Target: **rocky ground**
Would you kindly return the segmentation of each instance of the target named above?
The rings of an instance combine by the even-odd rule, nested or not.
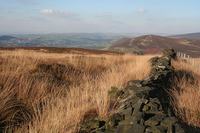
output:
[[[115,132],[120,133],[184,133],[186,132],[180,122],[174,115],[171,106],[170,108],[169,98],[168,94],[165,89],[170,87],[170,83],[169,81],[175,69],[171,65],[171,59],[176,59],[176,52],[172,49],[168,50],[163,50],[163,57],[155,57],[150,60],[152,64],[152,69],[148,76],[142,80],[138,80],[130,81],[128,86],[121,91],[119,91],[115,88],[109,93],[120,97],[119,106],[115,113],[106,121],[91,120],[85,123],[82,127],[80,132],[86,132],[111,133]]]

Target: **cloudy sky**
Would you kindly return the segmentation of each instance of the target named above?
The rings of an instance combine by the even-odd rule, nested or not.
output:
[[[0,33],[58,33],[81,32],[103,32],[126,33],[171,33],[169,34],[183,33],[200,32],[200,0],[0,0]]]

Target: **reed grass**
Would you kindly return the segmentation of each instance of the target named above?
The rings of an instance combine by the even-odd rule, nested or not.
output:
[[[141,56],[130,54],[121,55],[117,54],[103,54],[99,55],[95,54],[88,54],[80,51],[75,54],[69,53],[46,53],[30,50],[21,50],[7,51],[1,50],[0,54],[0,119],[1,131],[40,133],[53,133],[76,132],[78,129],[78,125],[90,119],[106,120],[110,115],[114,108],[111,99],[108,94],[112,86],[119,88],[123,88],[129,80],[140,80],[146,76],[147,76],[151,68],[148,61],[153,55]]]
[[[200,73],[198,69],[199,68],[194,67],[183,60],[179,59],[181,60],[176,61],[172,61],[174,62],[172,63],[175,68],[176,72],[176,76],[174,78],[172,82],[172,88],[170,93],[171,97],[171,104],[173,105],[175,112],[176,116],[180,118],[183,122],[192,127],[194,127],[194,129],[190,129],[194,132],[196,132],[196,128],[200,128],[200,110],[199,106],[200,102]]]

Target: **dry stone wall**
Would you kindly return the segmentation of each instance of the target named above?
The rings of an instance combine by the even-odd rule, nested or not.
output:
[[[103,121],[91,120],[86,123],[85,124],[80,132],[86,132],[109,133],[115,133],[113,132],[120,133],[185,133],[184,129],[181,126],[177,118],[174,117],[169,104],[169,97],[165,89],[169,87],[169,80],[174,70],[173,66],[171,64],[171,59],[176,58],[176,52],[172,49],[162,51],[164,52],[162,57],[155,57],[150,60],[152,65],[152,69],[148,76],[142,80],[138,80],[130,81],[127,87],[126,87],[121,91],[116,92],[116,87],[113,89],[120,98],[119,102],[119,106],[115,113],[105,122]]]

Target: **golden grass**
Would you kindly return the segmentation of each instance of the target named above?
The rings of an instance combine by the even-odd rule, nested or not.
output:
[[[123,87],[131,80],[139,80],[147,76],[151,68],[148,61],[152,56],[140,56],[129,54],[122,55],[112,54],[100,54],[102,55],[90,54],[46,53],[39,52],[28,50],[23,50],[5,51],[1,50],[0,53],[0,119],[1,130],[17,132],[28,132],[33,133],[37,132],[42,133],[71,132],[77,130],[78,124],[90,119],[93,118],[101,120],[106,120],[109,116],[113,108],[111,100],[108,94],[112,86],[119,88]]]
[[[194,67],[188,64],[183,60],[179,60],[177,61],[173,61],[172,65],[175,67],[177,75],[176,76],[173,82],[172,81],[173,85],[171,92],[170,93],[172,97],[172,102],[171,102],[174,108],[176,115],[181,119],[187,124],[196,128],[199,128],[200,126],[200,107],[199,109],[200,101],[200,72],[197,67]]]

